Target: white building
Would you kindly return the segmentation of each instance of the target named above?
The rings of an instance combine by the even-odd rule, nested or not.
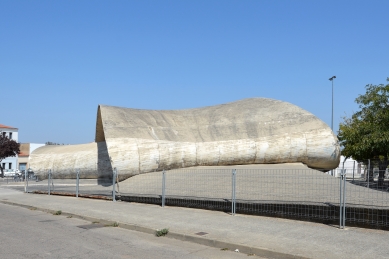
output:
[[[340,177],[343,167],[347,175],[345,176],[348,178],[352,178],[354,177],[355,179],[359,178],[364,177],[364,173],[365,166],[357,161],[351,158],[347,158],[346,161],[344,156],[341,156],[339,165],[336,169],[332,170],[335,177]]]
[[[35,143],[21,143],[20,148],[20,153],[18,157],[18,168],[21,172],[22,171],[29,168],[29,158],[31,153],[36,149],[40,147],[45,146],[45,144]]]
[[[0,124],[0,134],[16,141],[17,143],[18,141],[18,129],[13,127]],[[17,156],[15,157],[8,157],[6,158],[1,161],[1,165],[3,169],[17,169],[17,164],[18,158]]]

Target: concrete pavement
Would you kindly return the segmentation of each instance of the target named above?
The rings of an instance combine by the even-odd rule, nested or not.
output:
[[[1,240],[0,259],[53,259],[57,258],[78,259],[122,259],[126,258],[137,259],[170,259],[174,258],[197,259],[213,259],[217,258],[230,259],[247,259],[247,255],[243,253],[237,253],[233,251],[226,251],[216,248],[169,238],[162,238],[137,231],[133,231],[121,228],[109,226],[96,222],[92,223],[78,218],[60,215],[54,215],[44,212],[0,203],[0,217],[3,222],[0,226]],[[262,257],[250,257],[257,259],[266,259]]]
[[[120,227],[139,231],[154,234],[156,229],[169,228],[170,232],[168,237],[202,244],[220,248],[239,249],[240,252],[257,255],[269,258],[389,258],[389,248],[385,243],[389,236],[389,231],[354,228],[348,228],[341,230],[336,227],[322,224],[267,217],[244,215],[232,216],[223,212],[173,207],[162,207],[154,205],[98,200],[48,195],[26,194],[1,185],[0,190],[0,202],[15,205],[51,212],[61,210],[64,215],[70,215],[92,221],[109,222],[118,222]],[[200,235],[200,231],[207,234]]]

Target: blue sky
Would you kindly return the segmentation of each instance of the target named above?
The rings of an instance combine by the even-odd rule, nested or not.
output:
[[[335,74],[334,123],[336,132],[342,116],[350,115],[359,109],[353,100],[360,94],[365,93],[365,85],[385,83],[389,73],[389,1],[231,1],[52,1],[33,1],[1,0],[0,5],[0,83],[1,96],[0,109],[0,123],[19,128],[19,142],[44,143],[48,141],[67,144],[86,143],[94,140],[97,106],[101,104],[144,109],[185,109],[220,104],[251,97],[266,97],[289,102],[309,111],[330,125],[331,121],[331,83],[328,79]]]

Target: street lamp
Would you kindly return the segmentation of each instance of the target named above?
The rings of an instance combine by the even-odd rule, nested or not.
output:
[[[337,78],[335,77],[337,76],[333,76],[330,78],[329,79],[332,83],[332,111],[331,124],[331,128],[333,132],[333,114],[334,98],[334,94],[333,83],[333,79]]]
[[[335,77],[337,76],[333,76],[330,78],[329,79],[332,83],[332,109],[331,124],[331,128],[333,132],[333,105],[334,101],[333,103],[334,98],[333,89],[333,79],[337,78]],[[334,176],[334,170],[331,170],[331,175]]]

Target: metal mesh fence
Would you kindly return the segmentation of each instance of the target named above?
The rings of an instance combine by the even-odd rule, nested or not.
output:
[[[353,180],[347,179],[347,183],[345,185],[346,224],[350,223],[358,225],[362,225],[366,224],[371,226],[375,226],[381,228],[389,228],[389,180],[387,177],[387,170],[375,170],[373,174],[376,174],[372,180],[368,177],[357,180]],[[383,183],[379,182],[378,176],[380,172],[384,176]]]
[[[153,172],[155,173],[150,173],[139,176],[138,175],[124,181],[120,182],[118,190],[121,200],[125,201],[155,204],[162,205],[162,178],[163,172]]]
[[[308,169],[304,170],[237,170],[237,191],[236,195],[237,199],[237,213],[241,212],[246,213],[268,215],[272,215],[313,220],[318,218],[322,221],[333,221],[339,218],[338,212],[339,202],[339,181],[337,178],[324,174],[320,171]]]
[[[44,173],[44,180],[39,180],[39,178],[33,175],[28,177],[23,188],[27,191],[32,193],[36,193],[56,195],[77,196],[83,197],[111,199],[113,187],[112,184],[112,178],[98,179],[93,178],[93,174],[98,172],[92,172],[89,170],[84,170],[81,168],[71,172],[71,175],[67,175],[65,172],[61,172],[51,169],[42,170]],[[64,174],[71,178],[64,178]]]
[[[227,211],[231,211],[231,170],[216,169],[204,170],[199,170],[183,169],[165,172],[165,181],[163,181],[163,172],[158,172],[138,175],[120,183],[120,194],[122,200],[162,204],[164,197],[164,204],[172,206],[178,206],[209,209]],[[163,185],[165,188],[163,192]]]
[[[370,174],[367,167],[359,171],[349,168],[343,169],[332,175],[311,169],[231,169],[181,169],[137,175],[123,181],[114,184],[116,177],[102,179],[90,179],[93,172],[84,173],[82,168],[73,172],[73,176],[77,176],[78,170],[78,179],[63,179],[64,174],[51,170],[50,178],[42,181],[36,181],[29,177],[27,191],[32,192],[45,193],[85,197],[110,199],[115,198],[125,201],[155,204],[163,206],[177,206],[217,210],[232,213],[263,215],[298,219],[345,225],[354,225],[389,229],[389,174],[387,169],[383,172],[373,168],[374,172]]]
[[[166,204],[176,206],[184,206],[198,208],[202,208],[214,210],[231,211],[231,205],[232,191],[231,193],[232,179],[231,170],[216,169],[202,170],[191,170],[188,169],[184,170],[175,170],[166,175]]]

